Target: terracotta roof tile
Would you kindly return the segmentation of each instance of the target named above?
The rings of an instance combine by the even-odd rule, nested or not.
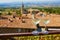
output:
[[[25,19],[26,21],[26,23],[22,23],[22,21],[20,20],[15,19],[13,22],[9,22],[9,20],[0,20],[0,27],[4,27],[13,28],[27,28],[36,29],[36,26],[32,23],[31,19]]]
[[[21,19],[13,19],[13,22],[11,22],[7,19],[8,20],[0,20],[0,27],[4,27],[13,28],[27,28],[36,29],[36,27],[33,23],[31,18],[29,18],[31,19],[25,19],[25,22],[27,23],[22,23]],[[50,27],[48,26],[53,27],[60,27],[60,15],[51,15],[49,16],[50,15],[47,16],[41,19],[43,19],[50,19],[50,23],[47,24],[47,27]],[[42,21],[38,24],[40,24],[40,26],[45,26],[43,22]],[[40,19],[42,18],[41,17],[41,16],[36,15],[36,17]],[[28,17],[30,16],[31,17],[31,16],[30,14]]]
[[[47,26],[54,27],[59,27],[60,25],[60,15],[53,15],[51,16],[47,16],[43,19],[50,19],[50,23],[47,24]],[[45,25],[41,22],[40,21],[40,26],[44,26]]]

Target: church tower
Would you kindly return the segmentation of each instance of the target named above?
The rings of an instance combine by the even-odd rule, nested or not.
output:
[[[21,15],[24,14],[24,5],[22,1],[21,10]]]
[[[24,5],[22,1],[21,10],[21,19],[22,23],[25,23],[25,18],[24,20],[22,14],[24,14]]]

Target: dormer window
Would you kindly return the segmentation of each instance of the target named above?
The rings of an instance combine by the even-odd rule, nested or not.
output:
[[[22,19],[22,23],[25,23],[25,19]]]
[[[13,20],[11,19],[8,20],[11,22],[13,22]]]
[[[12,17],[15,18],[15,16]]]

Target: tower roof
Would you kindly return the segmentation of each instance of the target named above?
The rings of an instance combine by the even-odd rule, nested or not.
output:
[[[24,8],[24,3],[22,1],[22,8]]]

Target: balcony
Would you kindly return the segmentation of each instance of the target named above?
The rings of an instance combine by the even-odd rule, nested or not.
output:
[[[31,32],[27,33],[29,32],[25,33],[4,33],[0,34],[0,39],[2,40],[6,40],[4,39],[9,40],[7,39],[12,40],[60,40],[60,31],[49,31],[48,34],[45,34],[41,32],[40,31],[38,35],[33,35]]]

